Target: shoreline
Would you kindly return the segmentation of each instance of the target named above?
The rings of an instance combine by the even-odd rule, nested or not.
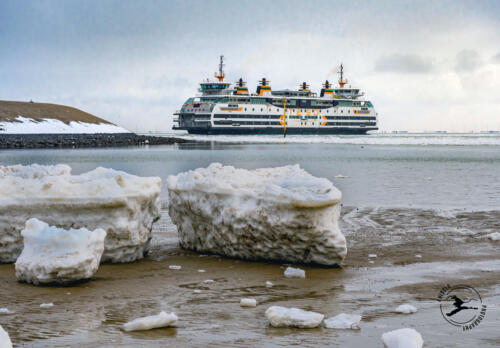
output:
[[[0,134],[0,149],[31,149],[54,148],[90,148],[115,147],[145,145],[169,145],[177,143],[185,143],[190,141],[181,138],[140,135],[133,133],[100,133],[98,134]]]

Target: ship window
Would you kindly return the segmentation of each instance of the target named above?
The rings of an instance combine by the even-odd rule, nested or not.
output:
[[[247,111],[247,108],[244,108],[245,111]]]
[[[339,111],[342,113],[343,113],[343,110]]]
[[[252,111],[255,111],[254,107],[253,109],[252,107]]]
[[[350,110],[348,110],[348,113],[350,113]]]

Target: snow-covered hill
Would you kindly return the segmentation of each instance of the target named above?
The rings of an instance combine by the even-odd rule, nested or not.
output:
[[[0,134],[85,134],[108,133],[130,133],[130,131],[90,114],[77,109],[61,105],[51,104],[35,103],[4,101],[0,101]]]

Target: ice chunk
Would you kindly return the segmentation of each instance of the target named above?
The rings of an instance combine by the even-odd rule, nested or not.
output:
[[[178,318],[174,312],[168,313],[161,311],[158,315],[154,315],[135,319],[131,321],[124,324],[122,328],[126,331],[133,331],[148,330],[156,328],[167,327],[172,325],[176,323]]]
[[[40,304],[40,308],[49,308],[54,306],[55,305],[51,302],[52,303],[44,303]]]
[[[0,314],[11,314],[12,312],[8,310],[10,309],[3,307],[1,308],[0,309]]]
[[[63,284],[91,278],[97,271],[104,248],[104,240],[107,233],[102,229],[90,231],[85,228],[65,230],[50,225],[34,218],[27,221],[24,229],[21,233],[24,239],[24,248],[15,265],[17,280],[35,284],[56,283]]]
[[[493,241],[500,241],[500,232],[493,232],[495,233],[491,233],[487,235],[487,239],[488,238]]]
[[[207,271],[203,269],[199,269],[198,272],[200,273],[204,273]]]
[[[194,291],[193,289],[193,293],[197,293],[198,294],[203,292],[199,289],[195,289]]]
[[[49,166],[22,166],[0,167],[0,226],[0,262],[15,262],[23,247],[21,232],[26,221],[31,218],[37,218],[52,225],[65,229],[85,227],[90,230],[101,228],[106,231],[105,249],[101,261],[128,262],[142,258],[149,248],[152,226],[160,217],[160,199],[161,179],[156,177],[140,177],[110,169],[98,168],[90,172],[79,175],[70,175],[70,169],[67,165]]]
[[[421,348],[423,345],[423,340],[421,335],[415,330],[411,328],[405,328],[383,333],[382,338],[385,347],[390,348]]]
[[[206,279],[208,280],[204,280],[204,283],[212,283],[215,281],[211,279]]]
[[[314,177],[303,170],[298,165],[282,167],[251,170],[239,169],[219,164],[212,164],[207,168],[202,168],[168,177],[167,184],[170,199],[169,212],[172,221],[177,225],[180,243],[182,247],[200,252],[207,252],[247,259],[266,259],[293,262],[307,262],[328,265],[340,264],[345,257],[347,251],[345,238],[340,231],[338,224],[340,212],[341,193],[328,180]]]
[[[338,315],[324,320],[324,324],[326,328],[341,329],[359,329],[359,324],[361,320],[361,315],[355,314],[348,314],[342,313]]]
[[[395,309],[395,312],[402,313],[406,314],[415,313],[417,312],[417,308],[409,304],[402,304]]]
[[[305,271],[299,268],[289,267],[288,266],[284,272],[284,276],[287,278],[305,278]]]
[[[256,307],[257,303],[256,299],[248,298],[242,298],[240,301],[240,306],[243,307]]]
[[[415,258],[421,258],[423,257],[419,254],[417,254],[416,253]]]
[[[376,258],[377,256],[377,254],[368,254],[368,257],[371,258]]]
[[[333,178],[341,179],[346,178],[350,178],[350,176],[347,176],[339,174],[340,175],[337,175]]]
[[[176,270],[180,270],[182,267],[183,266],[177,265],[169,265],[169,269]]]
[[[13,348],[12,343],[8,334],[3,328],[0,324],[0,348]]]
[[[266,283],[265,283],[267,288],[273,287],[275,285],[270,281],[266,281]]]
[[[278,306],[271,306],[266,310],[265,314],[266,318],[270,321],[271,326],[276,327],[283,327],[312,328],[318,327],[324,319],[324,315],[316,312],[302,310],[297,308],[289,308]]]

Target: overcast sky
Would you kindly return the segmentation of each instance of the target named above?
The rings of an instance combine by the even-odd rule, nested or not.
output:
[[[0,0],[0,100],[30,100],[63,104],[80,108],[134,131],[168,131],[172,125],[172,114],[188,98],[195,94],[201,79],[214,76],[220,53],[226,56],[226,73],[229,83],[243,76],[252,92],[262,76],[269,79],[273,89],[296,88],[305,80],[318,92],[324,79],[336,80],[336,68],[342,61],[349,83],[365,91],[367,99],[371,100],[379,114],[379,125],[382,130],[423,131],[427,130],[474,131],[500,128],[500,1],[494,1],[304,1],[148,1],[100,0],[96,1]]]

